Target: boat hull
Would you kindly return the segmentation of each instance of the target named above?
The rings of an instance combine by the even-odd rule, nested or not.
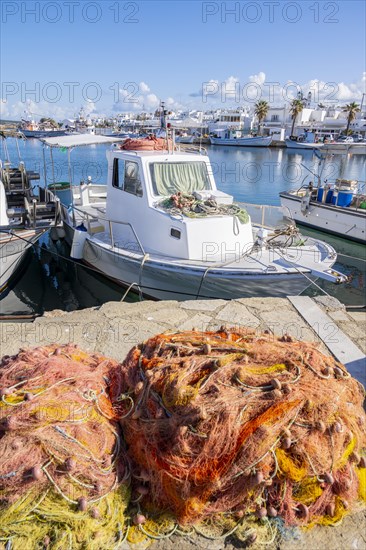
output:
[[[362,155],[366,155],[366,143],[333,143],[329,144],[325,144],[320,151],[329,154],[349,154]]]
[[[289,139],[285,139],[286,146],[287,148],[296,149],[305,149],[309,150],[321,148],[323,147],[323,144],[319,143],[314,143],[300,142]]]
[[[87,239],[84,244],[83,257],[83,262],[112,280],[126,287],[133,285],[130,290],[141,291],[145,297],[161,300],[172,300],[209,299],[219,298],[228,300],[244,297],[282,297],[299,294],[307,288],[316,277],[307,272],[305,276],[298,272],[276,274],[270,271],[247,273],[216,269],[207,270],[207,266],[201,268],[189,267],[146,259],[141,269],[142,255],[137,253],[135,257],[118,252],[91,239]],[[70,245],[73,239],[74,230],[71,226],[65,223],[66,239]]]
[[[271,143],[273,139],[271,135],[270,137],[264,137],[242,138],[230,139],[210,137],[210,141],[212,145],[238,146],[245,147],[243,146],[250,147],[268,147]]]
[[[281,204],[286,210],[290,218],[294,219],[297,223],[351,240],[355,242],[366,243],[366,210],[356,210],[346,207],[343,208],[321,203],[311,200],[309,204],[309,208],[303,211],[301,210],[302,197],[291,195],[289,192],[280,193],[281,200]]]
[[[6,289],[10,281],[15,275],[17,271],[20,267],[26,253],[31,246],[36,243],[45,231],[43,230],[18,230],[12,235],[1,234],[0,239],[0,294]]]
[[[67,135],[67,131],[65,130],[45,131],[39,130],[35,131],[27,130],[21,130],[21,133],[27,138],[39,138],[54,137],[58,137],[62,136]]]

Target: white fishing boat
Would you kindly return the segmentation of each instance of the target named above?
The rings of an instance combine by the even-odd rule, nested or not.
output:
[[[187,134],[183,134],[182,135],[178,135],[175,139],[176,143],[189,144],[193,144],[195,140],[195,135],[191,134],[192,135]]]
[[[18,131],[21,132],[24,137],[29,138],[36,138],[55,137],[68,134],[66,129],[61,129],[52,125],[47,119],[42,122],[37,122],[31,118],[29,113],[26,112],[28,118],[24,119],[21,119],[21,122],[18,128]]]
[[[160,150],[148,150],[152,140],[141,140],[128,145],[136,150],[123,149],[127,144],[115,146],[107,151],[108,167],[108,184],[72,186],[72,206],[62,208],[66,238],[72,246],[71,254],[110,278],[147,296],[157,299],[236,298],[243,296],[284,296],[290,294],[298,294],[319,277],[338,283],[346,281],[346,277],[332,268],[337,256],[334,249],[323,242],[301,236],[293,225],[276,229],[254,224],[244,208],[233,202],[233,197],[217,189],[208,155],[178,150],[172,142],[154,138]],[[101,136],[71,136],[43,140],[48,147],[63,147],[70,150],[79,145],[102,143]]]
[[[293,139],[291,138],[285,138],[286,148],[297,149],[317,149],[322,148],[324,144],[319,142],[315,138],[315,134],[312,132],[307,132]]]
[[[232,130],[228,129],[216,129],[213,135],[210,135],[210,141],[212,145],[217,145],[249,147],[269,147],[273,139],[273,136],[244,136],[242,131],[236,129]]]
[[[287,211],[289,216],[298,223],[313,228],[336,235],[343,238],[362,243],[366,243],[366,197],[365,184],[361,185],[355,180],[337,179],[334,185],[320,184],[314,188],[312,184],[301,186],[299,189],[280,193],[281,204]]]
[[[33,188],[31,182],[40,178],[38,173],[27,171],[25,167],[24,162],[20,161],[18,166],[13,166],[10,162],[7,147],[5,142],[6,136],[2,136],[6,158],[4,162],[0,160],[0,294],[6,289],[11,279],[19,267],[28,249],[32,247],[50,227],[57,224],[60,220],[60,207],[58,199],[48,190],[40,188],[37,194]]]

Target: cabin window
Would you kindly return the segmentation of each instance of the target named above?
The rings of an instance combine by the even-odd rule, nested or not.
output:
[[[113,186],[126,192],[140,197],[143,195],[140,175],[139,166],[136,162],[132,161],[126,161],[122,159],[115,158],[113,165]]]
[[[124,164],[125,164],[124,160],[116,158],[114,158],[113,165],[113,177],[112,181],[113,187],[123,190],[124,186],[124,178],[125,168]]]
[[[155,195],[165,196],[174,194],[178,192],[186,193],[190,194],[194,191],[211,190],[211,186],[206,163],[201,161],[193,162],[155,162],[150,164],[150,172],[152,181],[153,189]]]
[[[124,190],[129,193],[133,194],[140,197],[143,195],[140,175],[139,166],[136,162],[130,161],[126,161],[125,164],[124,187]]]

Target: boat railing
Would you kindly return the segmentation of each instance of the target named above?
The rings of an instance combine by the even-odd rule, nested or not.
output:
[[[273,229],[273,228],[292,224],[292,215],[287,207],[267,205],[263,205],[241,202],[235,202],[235,203],[246,210],[250,216],[251,220],[254,225],[259,225],[265,229]]]
[[[114,237],[113,224],[130,228],[137,243],[142,253],[145,257],[146,254],[142,244],[133,226],[130,222],[124,222],[110,219],[106,218],[102,215],[90,213],[76,206],[72,206],[72,214],[74,227],[76,224],[75,211],[81,214],[81,219],[82,223],[86,222],[86,226],[89,234],[96,232],[92,225],[96,222],[100,222],[103,224],[105,231],[108,227],[109,236],[111,243],[113,249],[117,243]],[[81,220],[77,220],[78,222]]]

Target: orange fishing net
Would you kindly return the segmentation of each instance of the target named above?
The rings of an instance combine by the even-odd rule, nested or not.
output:
[[[114,542],[117,531],[123,529],[123,513],[129,500],[123,482],[129,478],[129,467],[120,451],[122,443],[121,432],[115,417],[118,405],[114,411],[108,395],[108,387],[112,379],[116,390],[119,385],[117,363],[98,355],[89,355],[72,346],[50,346],[21,352],[15,357],[3,358],[0,370],[0,540],[10,540],[15,536],[20,536],[19,548],[27,538],[28,548],[36,548],[38,543],[50,536],[59,544],[64,539],[72,548],[98,533],[101,521],[109,524],[108,537],[102,537],[104,543]],[[113,514],[118,517],[118,521],[110,521]],[[57,526],[56,531],[49,526],[53,524]]]
[[[312,344],[294,341],[289,337],[278,339],[268,334],[260,334],[250,331],[233,331],[224,328],[217,332],[190,332],[161,334],[132,350],[123,364],[124,383],[134,400],[134,406],[121,423],[128,446],[128,453],[133,462],[134,491],[141,496],[140,505],[148,510],[170,510],[182,525],[194,524],[220,513],[229,512],[240,517],[247,514],[256,514],[258,518],[280,516],[288,525],[304,525],[314,522],[331,523],[338,520],[365,492],[360,474],[365,466],[365,456],[360,455],[366,448],[365,416],[362,406],[364,392],[361,385],[349,375],[343,366],[318,351]]]
[[[87,354],[72,346],[49,346],[20,352],[17,356],[3,358],[0,370],[0,549],[10,544],[14,550],[30,548],[97,550],[118,547],[126,537],[130,543],[166,537],[173,533],[191,534],[191,526],[200,533],[215,538],[234,533],[242,540],[252,543],[263,526],[272,533],[281,525],[298,526],[335,523],[366,498],[366,419],[362,404],[365,390],[339,363],[321,353],[311,344],[243,330],[230,330],[224,327],[217,332],[189,332],[161,334],[132,349],[122,364],[96,354]]]

